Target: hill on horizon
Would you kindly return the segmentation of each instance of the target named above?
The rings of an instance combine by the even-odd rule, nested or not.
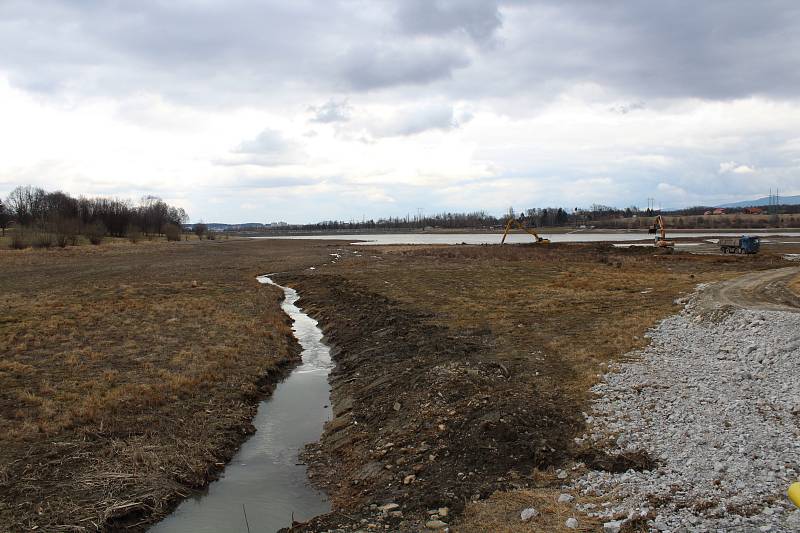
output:
[[[724,204],[717,206],[721,208],[733,208],[756,207],[766,206],[770,205],[770,197],[763,197],[756,199]],[[791,195],[789,196],[779,196],[779,205],[796,205],[800,204],[800,195]]]

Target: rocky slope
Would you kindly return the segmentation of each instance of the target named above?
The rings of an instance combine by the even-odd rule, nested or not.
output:
[[[607,439],[620,454],[645,451],[659,466],[649,470],[613,473],[590,470],[574,482],[573,488],[583,494],[599,496],[604,503],[583,508],[587,513],[604,518],[608,532],[632,526],[661,531],[800,531],[800,513],[785,497],[786,488],[800,476],[800,384],[797,363],[800,358],[800,313],[726,308],[711,310],[695,306],[696,297],[681,314],[666,319],[649,333],[652,343],[629,362],[615,365],[593,391],[598,395],[587,421],[590,429],[579,441],[600,442]]]

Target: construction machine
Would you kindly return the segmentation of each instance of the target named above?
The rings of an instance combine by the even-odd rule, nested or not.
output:
[[[675,243],[666,239],[666,234],[664,221],[661,215],[658,215],[651,228],[649,228],[649,233],[656,235],[654,239],[654,246],[658,248],[662,248],[671,250],[674,249]]]
[[[508,220],[505,226],[505,230],[501,240],[501,244],[504,244],[509,231],[515,226],[529,234],[535,239],[535,243],[542,244],[549,244],[551,240],[539,236],[533,229],[528,228],[523,225],[524,217],[522,216],[518,219],[512,216]]]
[[[723,254],[724,253],[753,254],[759,253],[760,245],[760,238],[757,236],[744,236],[720,238],[718,243]]]

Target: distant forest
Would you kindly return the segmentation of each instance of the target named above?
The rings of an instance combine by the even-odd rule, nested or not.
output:
[[[159,198],[147,195],[137,204],[122,199],[74,197],[60,191],[50,192],[29,186],[19,186],[12,191],[5,200],[0,199],[0,227],[4,236],[8,227],[13,224],[16,230],[13,235],[11,246],[17,248],[32,246],[47,247],[54,244],[61,246],[77,244],[79,236],[84,236],[94,244],[99,244],[105,236],[126,237],[136,240],[143,235],[166,235],[169,240],[180,240],[182,225],[188,222],[188,215],[182,208],[171,206]]]
[[[521,217],[524,224],[532,228],[555,227],[588,227],[624,229],[643,229],[652,225],[654,216],[661,214],[668,219],[671,228],[728,228],[795,227],[800,224],[800,217],[793,216],[800,213],[800,205],[784,205],[765,208],[758,214],[753,214],[751,208],[726,208],[723,214],[713,214],[715,208],[701,206],[678,210],[660,212],[652,209],[641,210],[633,205],[624,209],[601,205],[594,205],[587,209],[566,210],[558,207],[528,209],[519,214],[510,209],[507,213],[497,216],[481,211],[465,213],[443,213],[427,216],[419,215],[350,221],[340,221],[332,220],[300,225],[280,225],[274,226],[251,224],[244,226],[225,226],[225,231],[307,231],[312,232],[390,230],[459,229],[502,229],[510,216]]]

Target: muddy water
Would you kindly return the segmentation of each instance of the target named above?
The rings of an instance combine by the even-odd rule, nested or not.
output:
[[[281,308],[294,320],[293,330],[302,348],[302,363],[285,380],[278,384],[272,396],[261,403],[254,421],[257,432],[244,443],[219,480],[211,484],[206,494],[184,501],[175,512],[150,530],[157,533],[190,532],[248,532],[267,532],[273,533],[280,528],[289,526],[293,515],[296,520],[304,520],[329,511],[330,507],[325,495],[309,486],[305,466],[299,464],[298,453],[304,445],[320,438],[324,423],[330,419],[328,374],[332,366],[329,348],[322,341],[322,333],[315,321],[295,306],[299,296],[294,289],[281,287],[286,295]],[[261,276],[258,282],[274,284],[267,276]]]

